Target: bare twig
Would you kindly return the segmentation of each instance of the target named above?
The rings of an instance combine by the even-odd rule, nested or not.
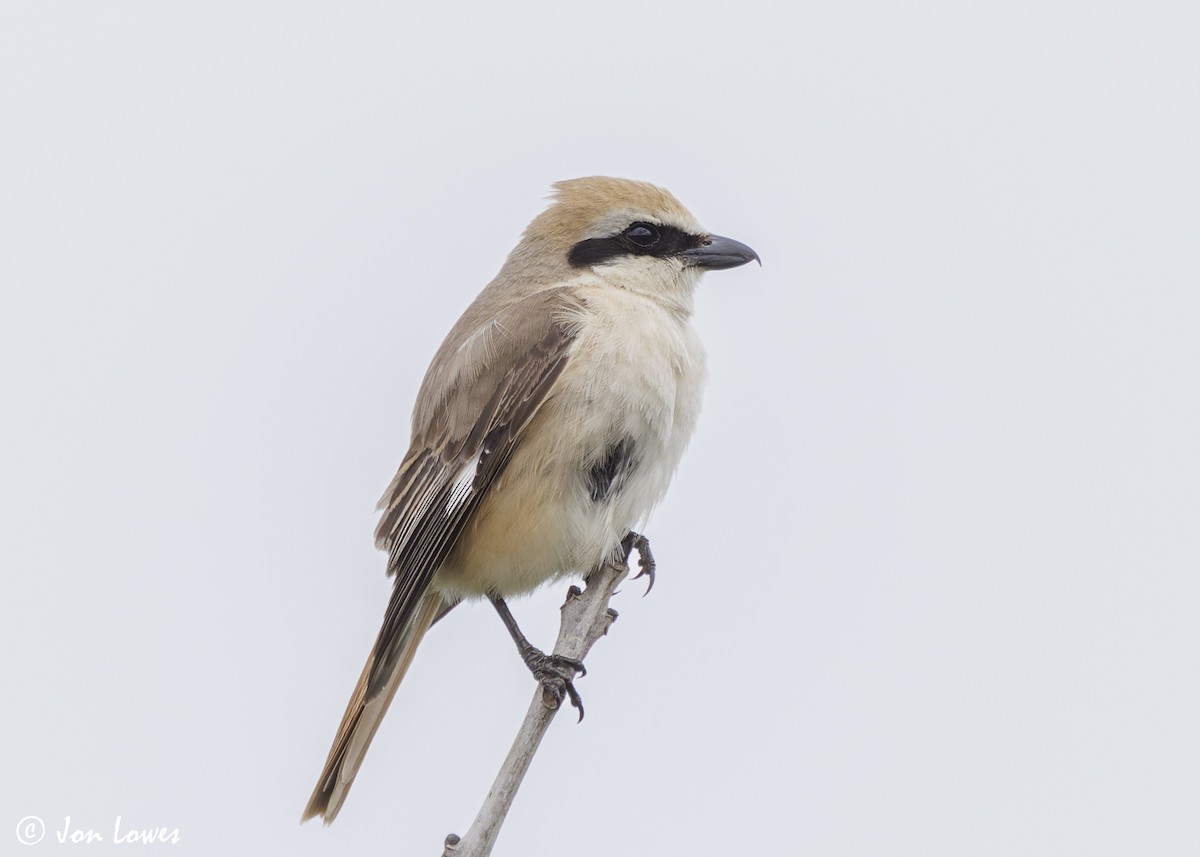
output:
[[[549,700],[539,686],[511,748],[484,802],[466,835],[462,837],[452,833],[446,837],[443,857],[487,857],[491,852],[504,820],[535,753],[557,709],[548,707]],[[632,535],[624,541],[625,561],[609,563],[593,572],[587,579],[584,592],[572,585],[561,609],[562,616],[559,635],[553,650],[554,654],[582,660],[596,641],[606,633],[617,614],[608,607],[610,598],[629,570],[627,562],[634,540]]]

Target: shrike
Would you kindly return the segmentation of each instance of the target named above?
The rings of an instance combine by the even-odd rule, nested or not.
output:
[[[582,664],[535,650],[522,636],[503,599],[527,592],[557,577],[588,572],[611,558],[664,494],[697,421],[705,373],[703,349],[691,324],[694,291],[704,270],[737,267],[759,257],[741,242],[708,233],[669,192],[647,183],[593,176],[558,183],[552,205],[531,223],[501,269],[452,328],[428,367],[413,410],[411,447],[379,503],[382,514],[375,536],[395,583],[381,629],[342,719],[332,749],[303,817],[333,821],[422,638],[434,622],[465,597],[490,598],[535,676],[560,702],[564,693],[580,708],[572,681]]]

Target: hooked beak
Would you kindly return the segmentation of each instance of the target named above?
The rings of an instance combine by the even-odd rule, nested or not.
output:
[[[697,267],[716,270],[737,267],[752,261],[758,261],[761,267],[761,260],[755,251],[747,245],[733,239],[717,235],[705,235],[701,246],[682,251],[679,255],[686,267]]]

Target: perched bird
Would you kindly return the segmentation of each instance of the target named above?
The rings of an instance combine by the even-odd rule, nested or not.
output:
[[[504,620],[526,663],[546,688],[580,706],[572,681],[582,664],[538,651],[522,636],[503,599],[531,590],[556,577],[589,572],[616,554],[663,495],[696,424],[705,376],[704,352],[691,323],[694,291],[704,270],[731,268],[759,258],[747,245],[708,233],[670,193],[648,183],[592,176],[558,183],[552,204],[531,223],[499,272],[461,316],[436,353],[419,390],[413,414],[411,447],[378,505],[383,512],[375,534],[395,583],[381,629],[347,707],[323,771],[302,817],[333,821],[421,640],[432,624],[465,597],[488,597]]]

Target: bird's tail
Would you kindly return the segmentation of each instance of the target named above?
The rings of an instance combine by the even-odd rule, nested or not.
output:
[[[391,673],[381,690],[371,700],[366,697],[373,667],[382,653],[374,650],[367,661],[348,704],[320,778],[304,811],[301,822],[320,815],[326,825],[331,824],[338,814],[360,766],[361,761],[409,666],[420,642],[429,628],[445,611],[441,594],[431,591],[426,593],[399,641],[399,653]]]

